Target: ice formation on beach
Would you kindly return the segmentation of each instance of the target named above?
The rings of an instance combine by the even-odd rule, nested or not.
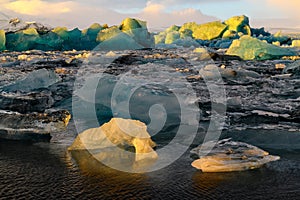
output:
[[[194,22],[187,22],[181,26],[173,25],[163,31],[155,33],[150,33],[145,22],[138,19],[128,18],[124,19],[119,25],[108,26],[107,24],[101,25],[97,23],[92,24],[89,28],[83,30],[75,29],[69,30],[65,27],[50,28],[36,22],[24,22],[18,19],[13,19],[4,26],[0,32],[0,50],[23,51],[37,49],[46,51],[51,50],[104,50],[108,51],[113,50],[131,50],[147,48],[178,48],[182,47],[186,48],[203,46],[220,49],[226,49],[237,45],[240,40],[245,44],[245,36],[247,36],[258,45],[259,44],[261,50],[255,49],[257,55],[254,56],[249,55],[247,56],[242,53],[231,53],[237,55],[244,59],[271,59],[278,58],[282,56],[298,55],[294,49],[299,47],[297,38],[293,38],[283,35],[279,32],[275,34],[271,34],[265,31],[264,28],[251,28],[249,22],[249,18],[244,15],[231,17],[223,22],[219,21],[211,22],[203,24],[197,24]],[[288,48],[275,49],[269,45],[290,47]],[[261,58],[258,56],[260,53],[266,54]]]
[[[156,159],[158,155],[153,149],[156,145],[151,139],[150,135],[147,131],[147,126],[143,123],[137,120],[124,119],[118,118],[113,118],[107,123],[98,128],[89,129],[79,134],[72,145],[68,148],[70,152],[71,151],[86,150],[101,150],[105,151],[105,149],[110,148],[115,148],[117,152],[119,147],[120,146],[124,148],[127,146],[133,146],[135,149],[135,161],[139,161],[145,159]]]
[[[107,27],[109,25],[100,25],[95,23],[87,29],[81,31],[77,28],[70,30],[64,27],[49,28],[38,23],[34,22],[26,22],[16,19],[12,20],[8,25],[2,27],[3,30],[0,30],[0,50],[24,51],[33,49],[48,50],[71,50],[75,49],[80,50],[93,50],[96,46],[98,50],[115,50],[138,49],[154,47],[154,41],[153,36],[149,33],[145,22],[135,19],[127,18],[118,26]]]
[[[269,153],[255,146],[240,142],[231,141],[231,139],[226,139],[219,141],[215,145],[215,142],[209,142],[205,143],[198,147],[192,150],[191,153],[199,157],[199,159],[195,160],[192,164],[192,166],[205,172],[225,172],[242,171],[259,168],[268,163],[279,160],[280,158],[279,156],[275,156],[269,155]]]
[[[235,55],[245,60],[268,60],[272,59],[281,58],[284,56],[293,56],[298,55],[293,51],[289,49],[283,48],[270,44],[267,43],[255,38],[253,38],[249,36],[243,36],[238,40],[234,40],[232,44],[229,48],[226,53],[229,55]]]

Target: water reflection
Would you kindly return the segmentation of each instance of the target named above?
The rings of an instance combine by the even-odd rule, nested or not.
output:
[[[86,177],[89,185],[93,185],[95,188],[101,187],[103,191],[101,198],[105,197],[110,198],[114,197],[123,199],[131,197],[141,197],[141,199],[146,199],[151,196],[151,187],[148,176],[146,174],[136,173],[128,173],[119,171],[106,166],[94,158],[95,154],[90,154],[89,151],[72,151],[68,153],[68,159],[75,165],[79,168],[82,175]],[[113,154],[109,155],[109,152],[102,152],[95,156],[97,156],[106,159],[114,158],[114,156],[119,156]],[[134,161],[134,157],[127,159],[127,163],[122,163],[128,165]],[[119,159],[116,160],[120,161]],[[123,160],[126,161],[126,159]]]
[[[205,174],[193,168],[190,164],[192,160],[189,156],[189,151],[182,157],[170,166],[154,172],[145,174],[134,174],[122,172],[109,168],[105,166],[95,159],[86,151],[73,152],[66,155],[66,149],[68,144],[64,145],[51,143],[39,144],[32,145],[27,143],[0,141],[0,188],[1,198],[6,199],[28,199],[32,198],[43,199],[175,199],[258,199],[298,199],[299,195],[300,162],[299,151],[283,153],[279,154],[283,159],[267,167],[251,171],[230,173],[211,173]],[[279,152],[269,151],[277,155]]]
[[[156,163],[156,159],[145,159],[136,161],[135,157],[135,153],[130,152],[119,148],[120,147],[112,147],[110,148],[106,148],[98,150],[76,150],[68,151],[69,159],[73,161],[73,163],[77,165],[84,173],[96,175],[100,173],[108,172],[110,173],[111,171],[118,172],[115,169],[124,169],[128,172],[132,171],[139,172],[143,172],[152,167],[152,165]],[[114,166],[114,169],[111,168],[106,166]]]

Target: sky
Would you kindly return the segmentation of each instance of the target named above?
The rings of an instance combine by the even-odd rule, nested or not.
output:
[[[69,28],[78,27],[82,29],[87,27],[95,22],[102,24],[106,24],[113,25],[120,24],[123,19],[127,17],[132,17],[147,21],[149,27],[153,29],[168,27],[173,24],[180,25],[186,22],[193,22],[202,23],[219,20],[223,21],[230,17],[243,14],[249,16],[251,27],[282,28],[300,28],[300,16],[299,12],[300,4],[300,0],[200,0],[0,0],[0,17],[5,20],[14,17],[18,17],[27,21],[36,21],[53,26],[65,26]]]

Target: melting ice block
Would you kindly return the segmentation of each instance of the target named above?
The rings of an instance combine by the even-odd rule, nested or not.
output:
[[[118,118],[113,118],[110,122],[106,123],[99,128],[95,128],[89,129],[85,131],[78,135],[74,142],[69,148],[69,150],[90,150],[90,151],[103,149],[104,152],[106,149],[119,146],[123,147],[130,146],[135,146],[135,160],[137,161],[142,160],[148,158],[153,159],[157,159],[157,153],[152,149],[155,147],[155,143],[151,139],[151,137],[147,131],[147,126],[143,123],[139,121],[135,120],[126,119]],[[115,148],[119,150],[121,148]],[[126,152],[124,149],[122,152]]]
[[[269,44],[258,39],[254,38],[250,36],[242,36],[240,39],[236,40],[235,39],[226,53],[228,55],[233,55],[238,56],[243,59],[246,60],[262,60],[275,59],[280,58],[284,56],[293,56],[297,54],[293,51],[289,49],[280,47],[270,44]]]
[[[269,162],[280,160],[280,156],[275,156],[269,155],[269,153],[257,147],[244,143],[231,141],[231,139],[226,139],[220,141],[215,144],[215,142],[207,142],[196,148],[191,151],[192,154],[196,154],[199,158],[192,163],[192,166],[205,172],[224,172],[243,171],[258,168]]]

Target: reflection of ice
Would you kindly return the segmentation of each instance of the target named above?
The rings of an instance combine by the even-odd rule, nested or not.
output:
[[[112,158],[111,161],[115,161],[115,166],[118,159],[112,159],[123,155],[117,155],[112,150],[108,149],[103,151],[98,155],[92,154],[88,150],[82,151],[71,151],[67,153],[67,158],[73,163],[69,163],[78,167],[84,175],[95,177],[99,177],[106,184],[111,186],[115,188],[118,187],[128,187],[126,186],[134,187],[134,185],[144,185],[145,179],[147,178],[145,174],[139,173],[129,173],[118,171],[112,168],[106,166],[100,162],[99,163],[99,158],[101,153],[103,157]],[[127,166],[132,168],[135,167],[131,164],[135,161],[132,157],[127,159],[125,158],[118,164],[122,166]]]

